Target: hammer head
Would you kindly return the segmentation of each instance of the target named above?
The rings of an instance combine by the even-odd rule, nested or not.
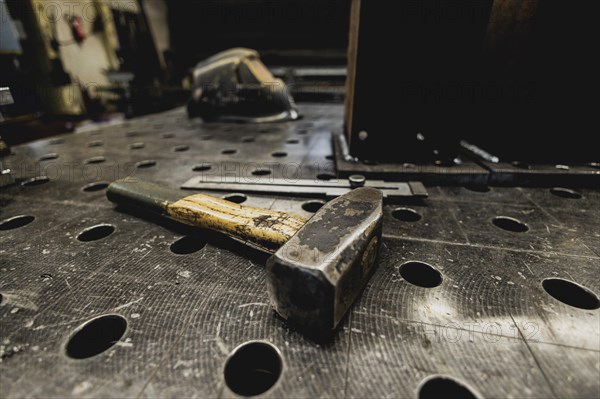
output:
[[[330,331],[336,327],[368,281],[374,269],[381,239],[382,221],[382,194],[379,190],[371,188],[359,188],[326,204],[285,244],[267,261],[267,268],[269,293],[273,307],[285,319],[307,331],[319,334]]]

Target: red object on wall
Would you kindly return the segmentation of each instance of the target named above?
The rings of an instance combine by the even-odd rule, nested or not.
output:
[[[84,30],[83,21],[81,17],[77,16],[72,16],[69,20],[70,26],[71,24],[71,29],[74,40],[78,43],[82,43],[86,38],[86,34]]]

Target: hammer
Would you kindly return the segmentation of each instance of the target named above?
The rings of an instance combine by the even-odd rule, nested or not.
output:
[[[179,191],[136,179],[126,179],[113,182],[108,188],[107,196],[112,202],[139,208],[168,217],[184,224],[225,233],[233,238],[273,254],[267,261],[268,290],[271,304],[278,314],[302,330],[319,335],[335,329],[366,284],[375,268],[382,230],[382,192],[373,188],[358,188],[327,203],[308,220],[295,214],[245,206],[204,194],[195,194],[184,198]]]

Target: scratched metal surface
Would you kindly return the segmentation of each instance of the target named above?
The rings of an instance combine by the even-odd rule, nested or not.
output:
[[[0,192],[1,221],[19,215],[33,215],[36,220],[22,227],[0,231],[0,355],[0,398],[43,397],[166,397],[235,397],[224,379],[224,366],[233,348],[252,340],[266,340],[279,349],[284,364],[281,376],[264,397],[418,397],[421,381],[441,375],[460,381],[478,397],[598,397],[600,393],[600,311],[576,308],[551,297],[540,284],[547,277],[565,278],[600,294],[600,192],[580,189],[581,199],[560,198],[544,188],[493,188],[483,194],[460,187],[429,187],[430,198],[420,203],[386,206],[383,243],[378,269],[354,309],[331,340],[317,344],[289,328],[267,306],[264,265],[267,256],[217,234],[190,230],[169,222],[117,209],[105,199],[104,190],[89,192],[81,190],[87,184],[132,175],[174,187],[199,173],[192,170],[198,164],[211,164],[211,173],[238,173],[250,179],[253,169],[269,168],[275,176],[292,178],[299,165],[305,178],[334,171],[330,132],[341,125],[342,106],[312,104],[301,107],[306,117],[299,122],[262,126],[190,123],[181,109],[106,126],[102,125],[74,134],[17,147],[6,162],[18,178],[49,175],[50,181],[36,186],[12,186]],[[104,314],[119,314],[127,320],[127,329],[116,345],[93,357],[78,360],[66,356],[65,345],[79,325]],[[444,278],[439,286],[430,289],[409,283],[400,273],[400,266],[409,261],[422,261],[436,268]],[[251,195],[245,204],[310,214],[301,207],[306,200]],[[82,242],[76,238],[82,230],[100,224],[113,225],[116,231],[101,240]],[[184,235],[194,235],[202,248],[186,256],[171,252],[170,245]],[[515,217],[528,225],[529,231],[522,233],[502,230],[491,223],[496,216]],[[421,215],[417,222],[397,220],[397,208],[410,208]],[[85,160],[101,156],[106,161],[85,166]],[[154,160],[152,167],[136,168],[137,162]],[[56,159],[37,161],[54,152]],[[226,149],[236,149],[236,154],[221,154]]]

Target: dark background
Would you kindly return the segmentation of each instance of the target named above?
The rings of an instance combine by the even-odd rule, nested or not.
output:
[[[233,47],[248,47],[259,51],[263,60],[269,65],[300,65],[345,64],[348,39],[350,0],[288,0],[284,1],[262,0],[208,0],[206,1],[177,1],[169,2],[169,19],[172,49],[178,68],[186,68],[215,53]]]

